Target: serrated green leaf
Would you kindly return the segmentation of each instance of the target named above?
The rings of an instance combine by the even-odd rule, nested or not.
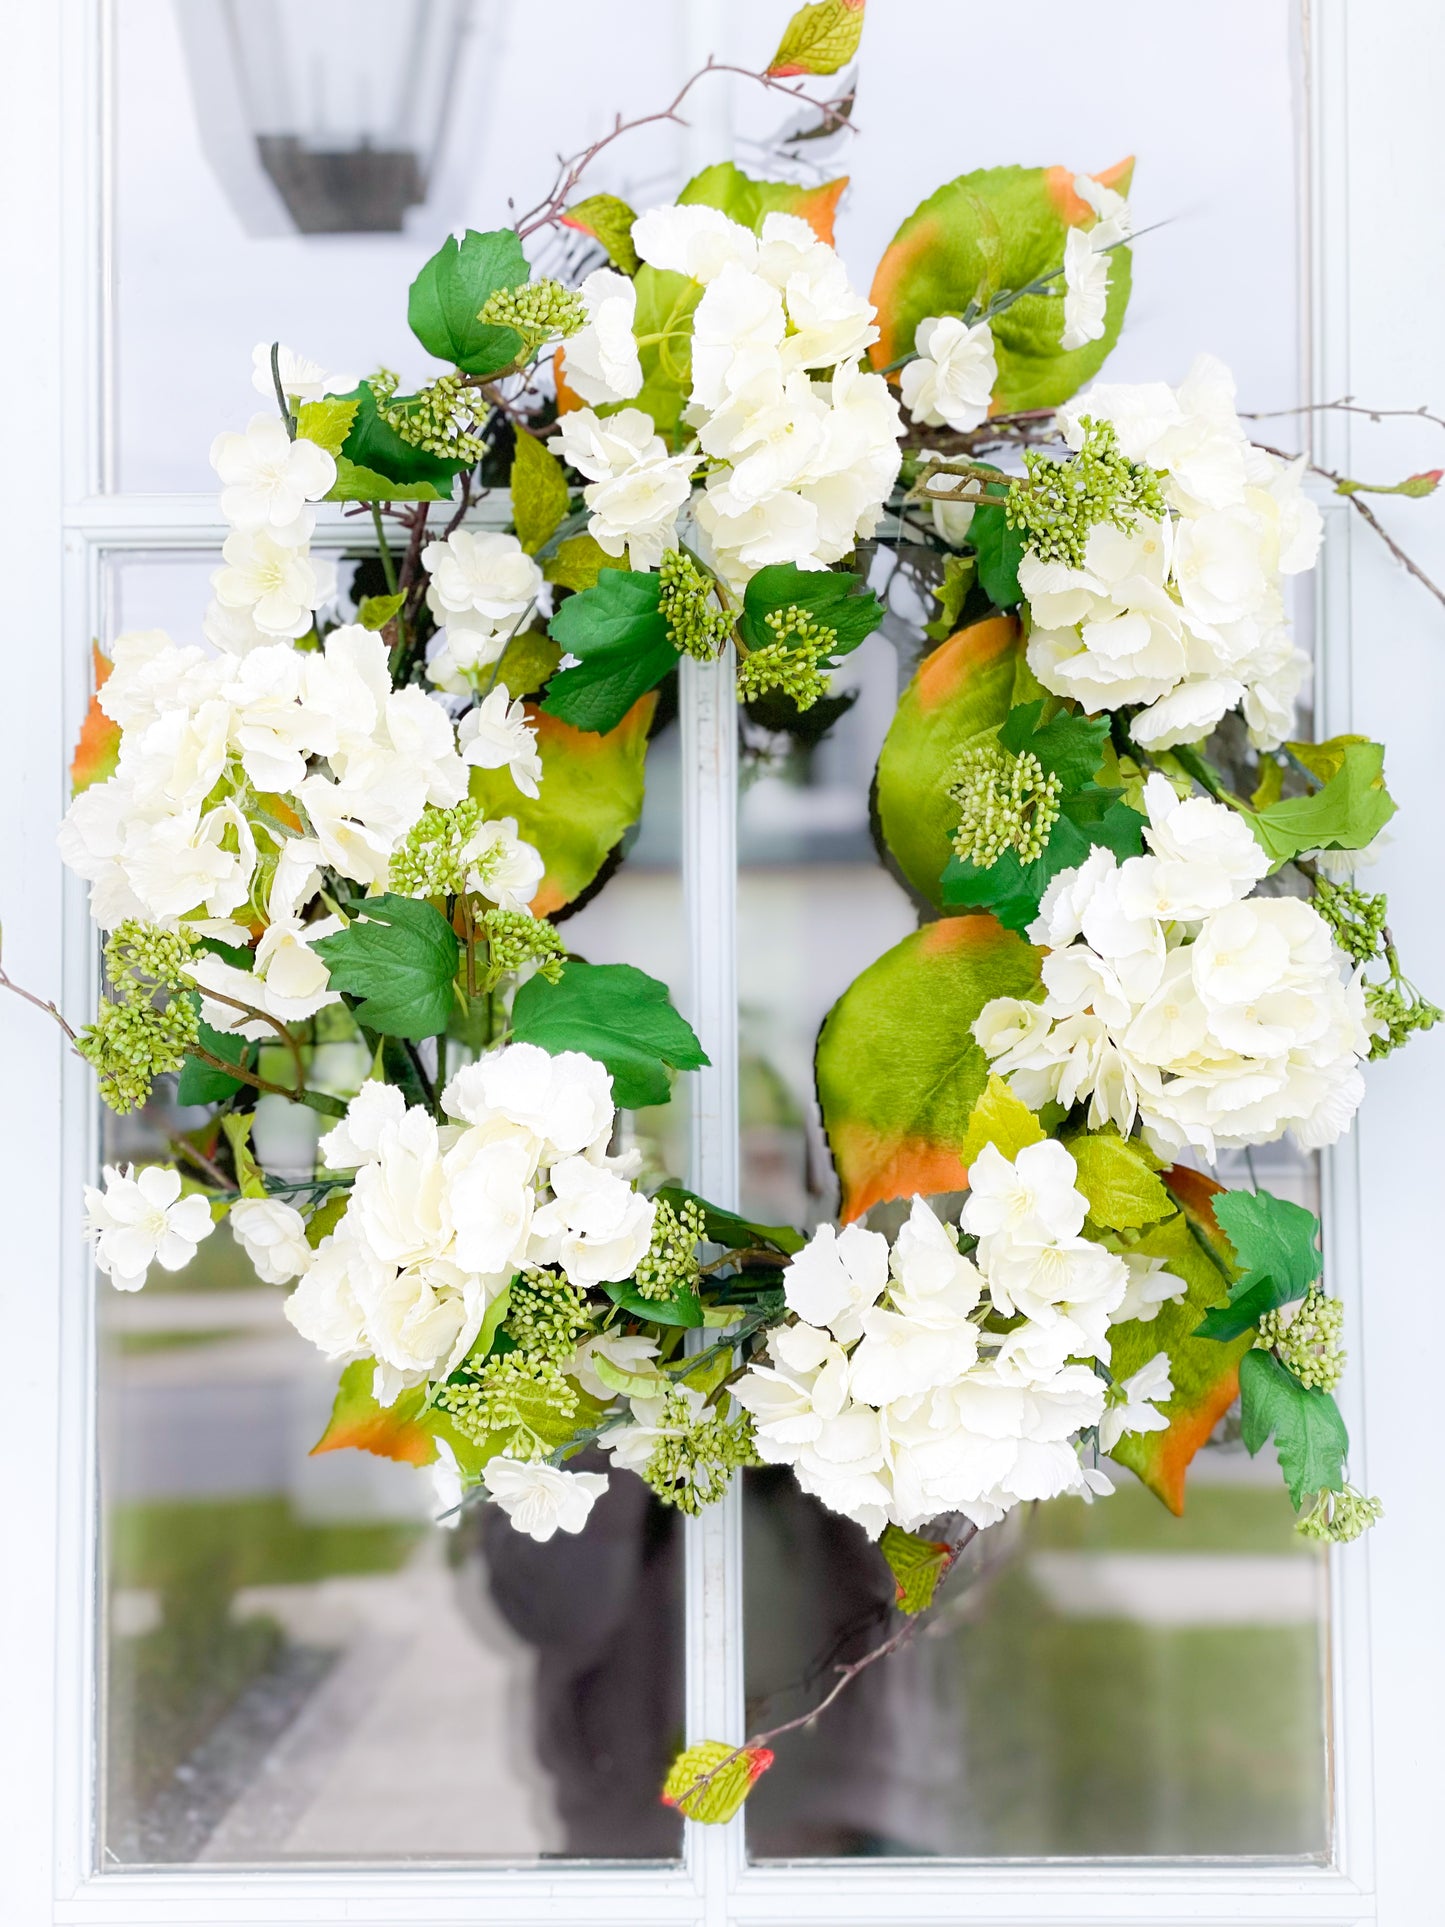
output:
[[[604,733],[619,725],[638,698],[656,686],[677,663],[677,655],[659,607],[660,578],[654,573],[609,570],[601,575],[593,588],[566,599],[549,623],[549,633],[564,651],[579,658],[578,664],[553,676],[543,707],[546,712],[578,728]]]
[[[867,589],[861,576],[842,570],[806,571],[788,563],[761,568],[747,583],[739,627],[748,649],[762,648],[778,639],[765,620],[770,613],[794,606],[804,609],[813,620],[834,629],[838,639],[832,655],[851,653],[882,621],[883,611],[875,595]]]
[[[302,403],[297,416],[297,436],[319,446],[334,457],[338,456],[351,429],[359,404],[356,398],[328,396],[321,399]]]
[[[1174,1204],[1150,1162],[1147,1152],[1133,1141],[1106,1131],[1078,1134],[1064,1140],[1077,1165],[1075,1184],[1089,1204],[1089,1215],[1096,1225],[1115,1231],[1139,1229],[1172,1214]]]
[[[358,620],[361,626],[368,631],[379,631],[399,613],[406,600],[406,591],[391,595],[377,595],[364,598],[359,607]]]
[[[1107,713],[1094,718],[1062,709],[1046,723],[1041,721],[1042,700],[1014,705],[999,732],[999,745],[1016,754],[1025,750],[1035,755],[1045,770],[1058,776],[1067,790],[1072,791],[1092,785],[1099,772],[1111,730]]]
[[[1338,768],[1321,789],[1308,796],[1285,799],[1245,815],[1255,835],[1276,867],[1305,851],[1321,848],[1359,849],[1371,842],[1395,814],[1396,806],[1383,781],[1384,748],[1372,742],[1338,739],[1342,747]]]
[[[452,234],[421,268],[408,293],[408,324],[428,353],[473,375],[484,377],[498,373],[516,361],[525,347],[521,336],[513,329],[482,322],[478,317],[490,294],[520,286],[530,278],[530,269],[515,230],[505,229],[483,233],[468,229],[460,241]]]
[[[613,1077],[614,1098],[620,1107],[631,1109],[667,1102],[671,1072],[699,1068],[709,1061],[691,1028],[671,1004],[666,986],[630,964],[592,965],[573,959],[555,985],[537,975],[518,991],[511,1016],[514,1039],[531,1042],[554,1054],[577,1050],[603,1063]]]
[[[1318,1245],[1320,1221],[1303,1207],[1265,1192],[1225,1191],[1214,1199],[1214,1216],[1225,1233],[1245,1274],[1232,1295],[1238,1295],[1249,1287],[1251,1273],[1268,1273],[1289,1289],[1291,1297],[1301,1297],[1320,1274],[1323,1262]]]
[[[721,1824],[735,1817],[756,1781],[773,1764],[773,1753],[765,1748],[734,1748],[720,1741],[703,1741],[684,1750],[674,1761],[665,1780],[661,1796],[664,1803],[678,1808],[688,1818],[704,1824]]]
[[[1015,607],[1022,601],[1018,572],[1026,547],[1025,532],[1007,527],[1003,506],[982,503],[976,510],[969,531],[969,539],[976,553],[978,581],[998,609],[1006,611]]]
[[[665,1394],[671,1387],[671,1380],[656,1370],[643,1371],[629,1370],[616,1364],[601,1349],[593,1349],[587,1355],[588,1361],[599,1380],[611,1390],[628,1397],[653,1397]]]
[[[959,1153],[962,1164],[970,1167],[986,1144],[991,1144],[1007,1159],[1012,1160],[1023,1147],[1042,1140],[1045,1135],[1038,1118],[1012,1091],[1004,1079],[992,1074],[970,1116],[966,1135]]]
[[[563,466],[538,437],[518,430],[510,483],[514,528],[525,552],[535,554],[563,521],[570,506],[570,493]]]
[[[791,1226],[767,1225],[748,1220],[714,1205],[682,1186],[661,1186],[654,1195],[676,1208],[684,1202],[691,1201],[703,1211],[707,1239],[727,1249],[743,1249],[751,1245],[767,1245],[789,1256],[801,1250],[806,1242],[805,1236]]]
[[[365,899],[349,927],[317,942],[312,946],[328,967],[330,986],[361,999],[355,1013],[359,1023],[376,1032],[415,1041],[444,1032],[452,1004],[452,988],[461,949],[448,921],[426,900],[387,895]]]
[[[631,230],[637,214],[626,202],[616,195],[600,193],[588,197],[565,210],[560,218],[561,224],[588,234],[604,247],[613,266],[626,275],[635,275],[641,263],[633,244]]]
[[[314,1251],[327,1236],[334,1232],[348,1209],[351,1195],[349,1189],[342,1189],[330,1195],[307,1219],[305,1230],[306,1241]]]
[[[954,1554],[946,1543],[928,1540],[889,1523],[880,1536],[878,1545],[895,1579],[897,1608],[907,1615],[915,1615],[930,1608],[937,1587],[954,1562]]]
[[[974,555],[950,554],[945,558],[943,580],[933,592],[940,609],[939,616],[924,625],[924,633],[935,642],[943,642],[957,630],[965,601],[976,577],[977,561]]]
[[[265,1198],[266,1190],[263,1173],[250,1144],[250,1137],[255,1115],[252,1111],[243,1114],[233,1112],[221,1118],[221,1128],[231,1149],[238,1186],[242,1197],[248,1199]]]
[[[1300,1510],[1307,1498],[1322,1490],[1340,1491],[1344,1482],[1344,1460],[1348,1450],[1348,1433],[1333,1397],[1324,1391],[1306,1388],[1271,1352],[1257,1348],[1249,1350],[1240,1362],[1241,1432],[1247,1450],[1254,1456],[1272,1434],[1279,1463],[1296,1510]]]
[[[854,58],[860,43],[864,20],[864,0],[812,0],[793,13],[767,71],[773,77],[830,75],[837,72]]]
[[[337,457],[339,476],[344,462],[386,478],[389,484],[432,483],[443,500],[450,495],[453,478],[468,463],[436,456],[403,440],[379,415],[374,394],[368,382],[363,382],[345,399],[357,401],[357,409],[341,455]],[[375,499],[392,499],[379,494]]]
[[[429,480],[405,482],[395,481],[378,471],[358,464],[342,453],[336,457],[337,477],[325,500],[332,501],[378,502],[399,500],[436,501],[446,499]]]
[[[703,1302],[695,1291],[681,1292],[671,1299],[661,1300],[648,1298],[638,1291],[632,1280],[617,1282],[603,1281],[599,1288],[617,1305],[632,1316],[661,1326],[691,1329],[700,1327],[705,1323]]]
[[[603,570],[626,572],[626,558],[609,556],[590,534],[581,534],[563,540],[542,563],[545,580],[572,591],[585,591],[595,586]]]

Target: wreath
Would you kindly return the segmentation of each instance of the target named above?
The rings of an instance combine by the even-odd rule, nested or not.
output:
[[[688,1514],[720,1498],[741,1466],[775,1463],[879,1544],[904,1617],[795,1727],[910,1635],[968,1539],[1023,1503],[1110,1490],[1105,1455],[1180,1511],[1188,1461],[1235,1402],[1249,1451],[1272,1441],[1304,1534],[1348,1541],[1381,1510],[1347,1481],[1341,1302],[1325,1290],[1315,1217],[1264,1190],[1225,1190],[1204,1171],[1224,1148],[1335,1142],[1364,1095],[1363,1068],[1439,1018],[1402,973],[1383,899],[1356,880],[1394,812],[1378,743],[1290,736],[1305,663],[1289,631],[1282,585],[1314,564],[1322,527],[1298,458],[1260,444],[1237,415],[1229,372],[1206,356],[1175,386],[1090,384],[1119,336],[1130,291],[1130,168],[993,167],[951,180],[904,221],[863,296],[831,244],[841,181],[757,180],[722,162],[646,213],[576,187],[618,122],[513,229],[448,238],[409,288],[409,326],[443,371],[408,393],[388,370],[355,384],[274,343],[255,351],[260,413],[212,445],[229,533],[197,646],[130,632],[100,659],[59,845],[105,935],[106,995],[74,1041],[114,1111],[143,1107],[160,1078],[208,1121],[174,1139],[175,1162],[107,1171],[85,1198],[98,1267],[123,1291],[186,1264],[220,1220],[342,1377],[322,1449],[350,1445],[431,1468],[446,1513],[489,1502],[535,1539],[580,1531],[608,1478],[630,1473]],[[921,922],[838,999],[817,1040],[817,1096],[842,1191],[840,1227],[754,1224],[672,1183],[646,1190],[617,1124],[707,1059],[660,982],[570,954],[557,920],[608,878],[641,804],[649,732],[679,656],[730,661],[753,724],[817,737],[845,705],[829,693],[835,668],[908,597],[933,609],[876,769],[876,833]],[[812,101],[797,76],[839,73],[858,48],[863,0],[824,0],[797,13],[760,84],[808,103],[813,132],[844,128],[852,97]],[[683,1752],[663,1796],[702,1822],[734,1813],[787,1729]],[[309,1175],[268,1170],[251,1135],[263,1093],[309,1107],[327,1122]],[[311,549],[318,501],[356,505],[350,583]],[[564,229],[573,243],[569,283],[534,273],[524,243]],[[506,487],[512,528],[478,525],[477,496]],[[1370,521],[1360,483],[1327,478]]]

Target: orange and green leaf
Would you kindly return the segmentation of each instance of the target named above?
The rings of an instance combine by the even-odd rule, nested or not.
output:
[[[1229,1283],[1237,1271],[1232,1250],[1214,1218],[1212,1199],[1223,1187],[1188,1167],[1176,1166],[1163,1174],[1165,1185],[1181,1208],[1175,1215],[1146,1231],[1129,1249],[1143,1255],[1161,1257],[1189,1289],[1180,1304],[1164,1303],[1152,1321],[1128,1321],[1111,1329],[1111,1371],[1116,1379],[1127,1377],[1160,1351],[1167,1352],[1174,1392],[1161,1409],[1169,1420],[1168,1430],[1124,1436],[1111,1456],[1127,1467],[1177,1515],[1184,1511],[1186,1468],[1237,1397],[1239,1361],[1252,1343],[1252,1333],[1225,1344],[1193,1335],[1208,1309],[1227,1302]]]
[[[613,730],[601,734],[577,728],[529,704],[526,718],[535,725],[543,773],[537,799],[521,796],[506,770],[472,771],[471,794],[485,803],[490,814],[515,817],[519,835],[539,849],[546,871],[531,907],[537,916],[551,916],[574,901],[595,880],[611,853],[640,814],[643,802],[648,734],[658,698],[651,692],[638,700]]]
[[[112,662],[93,643],[94,690],[83,722],[70,768],[73,795],[114,775],[117,764],[121,733],[120,727],[102,709],[99,702],[99,691],[111,672]]]
[[[767,1747],[732,1747],[723,1741],[704,1741],[688,1747],[673,1761],[661,1793],[662,1804],[678,1808],[686,1817],[703,1824],[723,1824],[739,1811],[757,1779],[773,1765],[774,1755]]]
[[[883,955],[857,978],[829,1012],[820,1032],[815,1063],[818,1097],[842,1192],[841,1217],[848,1222],[882,1201],[963,1188],[971,1117],[987,1083],[988,1066],[971,1028],[984,1004],[999,996],[1030,997],[1038,987],[1038,952],[990,916],[978,914],[929,923]]]
[[[767,71],[772,78],[836,74],[854,58],[860,43],[864,21],[865,0],[811,0],[792,15]]]
[[[434,1430],[419,1422],[426,1394],[422,1386],[402,1393],[391,1406],[381,1407],[372,1395],[374,1364],[369,1358],[352,1362],[343,1371],[328,1426],[311,1450],[312,1456],[349,1447],[416,1466],[432,1463],[438,1456]]]

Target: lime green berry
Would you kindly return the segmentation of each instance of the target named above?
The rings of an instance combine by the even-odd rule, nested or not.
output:
[[[755,1450],[751,1417],[745,1413],[729,1421],[710,1408],[695,1417],[689,1402],[679,1391],[668,1393],[658,1425],[664,1431],[641,1476],[659,1499],[692,1517],[724,1495],[735,1470],[760,1463]]]
[[[540,278],[517,287],[494,290],[485,301],[478,317],[483,323],[510,328],[522,336],[530,353],[549,339],[571,336],[586,323],[586,305],[579,291],[567,288],[551,278]]]
[[[659,568],[659,608],[666,623],[669,640],[678,651],[709,662],[718,656],[731,630],[731,619],[725,611],[712,604],[713,579],[682,549],[665,550]]]
[[[1106,522],[1127,533],[1141,514],[1157,519],[1165,512],[1160,472],[1128,460],[1119,451],[1113,425],[1084,416],[1080,421],[1085,433],[1081,449],[1071,457],[1060,461],[1036,449],[1024,454],[1026,476],[1012,483],[1004,513],[1007,525],[1024,533],[1029,547],[1042,559],[1082,568],[1088,537],[1094,527]]]
[[[654,1300],[666,1300],[676,1297],[679,1291],[695,1284],[699,1274],[696,1246],[705,1236],[705,1220],[701,1206],[686,1198],[676,1210],[665,1198],[656,1201],[652,1236],[648,1251],[637,1267],[634,1282],[641,1297]]]
[[[1265,1314],[1258,1320],[1259,1346],[1273,1350],[1278,1358],[1306,1388],[1332,1392],[1343,1375],[1348,1356],[1341,1343],[1344,1319],[1343,1301],[1329,1297],[1314,1286],[1296,1308],[1286,1307]]]
[[[467,889],[466,879],[474,864],[463,857],[468,844],[486,815],[482,802],[468,798],[449,810],[428,804],[390,860],[389,888],[397,894],[414,897],[460,895]]]
[[[960,805],[961,820],[952,840],[958,856],[984,870],[993,866],[1007,849],[1016,851],[1022,864],[1031,863],[1042,854],[1058,816],[1062,785],[1057,775],[1045,771],[1035,754],[1027,750],[1015,755],[992,742],[965,749],[956,761],[948,795]]]
[[[1341,1492],[1323,1491],[1318,1494],[1314,1504],[1296,1523],[1296,1532],[1309,1539],[1332,1543],[1347,1543],[1356,1539],[1383,1516],[1383,1505],[1379,1499],[1364,1495],[1347,1484]]]
[[[380,369],[369,379],[380,419],[407,444],[442,458],[472,463],[481,459],[488,447],[477,416],[488,413],[485,403],[479,406],[474,398],[476,391],[460,371],[443,375],[413,395],[393,401],[399,378],[392,370]]]
[[[550,923],[527,912],[490,909],[482,919],[493,965],[503,972],[515,972],[528,963],[536,963],[540,975],[555,984],[562,977],[566,959],[566,946]]]
[[[740,700],[753,700],[775,690],[790,696],[800,712],[806,710],[829,691],[828,665],[840,644],[837,630],[817,620],[804,608],[792,604],[768,612],[763,621],[776,640],[752,649],[738,664],[737,687]]]

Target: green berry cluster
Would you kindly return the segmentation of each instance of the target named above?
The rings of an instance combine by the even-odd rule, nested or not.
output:
[[[1113,425],[1084,416],[1080,422],[1086,433],[1081,449],[1069,459],[1057,460],[1036,449],[1025,453],[1026,476],[1012,484],[1004,513],[1007,526],[1024,532],[1029,547],[1044,560],[1080,568],[1091,529],[1106,522],[1127,533],[1141,514],[1155,519],[1165,514],[1160,472],[1127,459],[1120,453]]]
[[[460,1432],[477,1443],[485,1441],[515,1457],[535,1458],[547,1455],[571,1431],[579,1406],[579,1391],[554,1357],[518,1349],[490,1354],[477,1370],[465,1369],[438,1388],[435,1404],[450,1415]]]
[[[641,1476],[659,1499],[692,1517],[725,1494],[734,1471],[760,1462],[754,1447],[751,1417],[745,1413],[729,1421],[709,1407],[703,1415],[695,1418],[684,1395],[675,1391],[668,1394],[658,1424],[664,1431]]]
[[[1367,1496],[1348,1484],[1340,1492],[1321,1491],[1310,1510],[1297,1520],[1296,1531],[1306,1538],[1333,1543],[1347,1543],[1356,1539],[1383,1515],[1383,1505],[1379,1499]]]
[[[1314,887],[1314,907],[1331,930],[1339,946],[1356,962],[1367,962],[1381,952],[1388,915],[1387,897],[1383,894],[1371,895],[1348,883],[1334,883],[1322,875],[1317,875]]]
[[[486,324],[511,328],[523,337],[530,353],[548,340],[572,335],[586,323],[586,304],[579,291],[567,288],[554,279],[541,278],[516,287],[494,290],[487,298],[477,318]]]
[[[1024,865],[1040,857],[1058,818],[1062,783],[1056,774],[1046,771],[1033,752],[1011,753],[995,743],[983,743],[964,750],[957,759],[948,792],[963,812],[952,842],[958,855],[983,870],[992,867],[1007,849],[1015,850]]]
[[[660,1197],[655,1202],[655,1217],[649,1249],[637,1267],[634,1281],[640,1297],[658,1301],[674,1298],[679,1290],[694,1285],[699,1275],[696,1246],[706,1236],[704,1211],[693,1199],[685,1199],[677,1209]]]
[[[488,446],[477,421],[478,410],[466,377],[458,371],[442,375],[413,395],[393,401],[399,378],[394,371],[382,368],[369,381],[380,419],[409,445],[445,459],[475,463],[483,457]]]
[[[483,803],[469,797],[451,809],[427,805],[390,860],[389,887],[395,893],[413,897],[458,895],[465,892],[473,861],[464,854],[480,823],[486,818]]]
[[[1306,1388],[1332,1392],[1343,1375],[1348,1356],[1341,1343],[1344,1320],[1343,1302],[1312,1287],[1291,1317],[1287,1307],[1264,1314],[1258,1322],[1259,1345],[1271,1350]]]
[[[121,1115],[146,1104],[157,1076],[181,1070],[186,1054],[198,1043],[199,1025],[186,974],[196,939],[132,919],[121,922],[107,942],[105,956],[107,978],[116,994],[115,1001],[101,998],[95,1020],[77,1038],[77,1050],[96,1070],[102,1100]]]
[[[521,1353],[534,1358],[547,1358],[563,1364],[570,1357],[580,1340],[594,1329],[585,1291],[552,1271],[541,1269],[529,1269],[512,1282],[504,1327]]]
[[[831,626],[816,620],[801,606],[791,604],[768,611],[763,621],[776,640],[751,650],[738,664],[737,690],[740,700],[752,700],[775,690],[790,696],[801,713],[827,693],[830,685],[828,665],[839,646],[838,632]]]
[[[682,549],[665,550],[659,568],[659,609],[665,620],[669,642],[681,653],[686,653],[700,661],[713,661],[720,653],[732,628],[729,614],[712,604],[713,578]]]
[[[494,908],[486,912],[483,920],[492,963],[499,971],[512,972],[531,962],[537,963],[539,973],[550,983],[558,983],[565,967],[566,947],[552,924],[525,911],[517,912]]]
[[[1367,984],[1364,989],[1365,1004],[1370,1017],[1383,1027],[1372,1039],[1369,1055],[1372,1061],[1384,1058],[1407,1042],[1415,1032],[1430,1030],[1445,1013],[1421,996],[1412,984],[1399,975],[1394,975],[1382,984]]]

